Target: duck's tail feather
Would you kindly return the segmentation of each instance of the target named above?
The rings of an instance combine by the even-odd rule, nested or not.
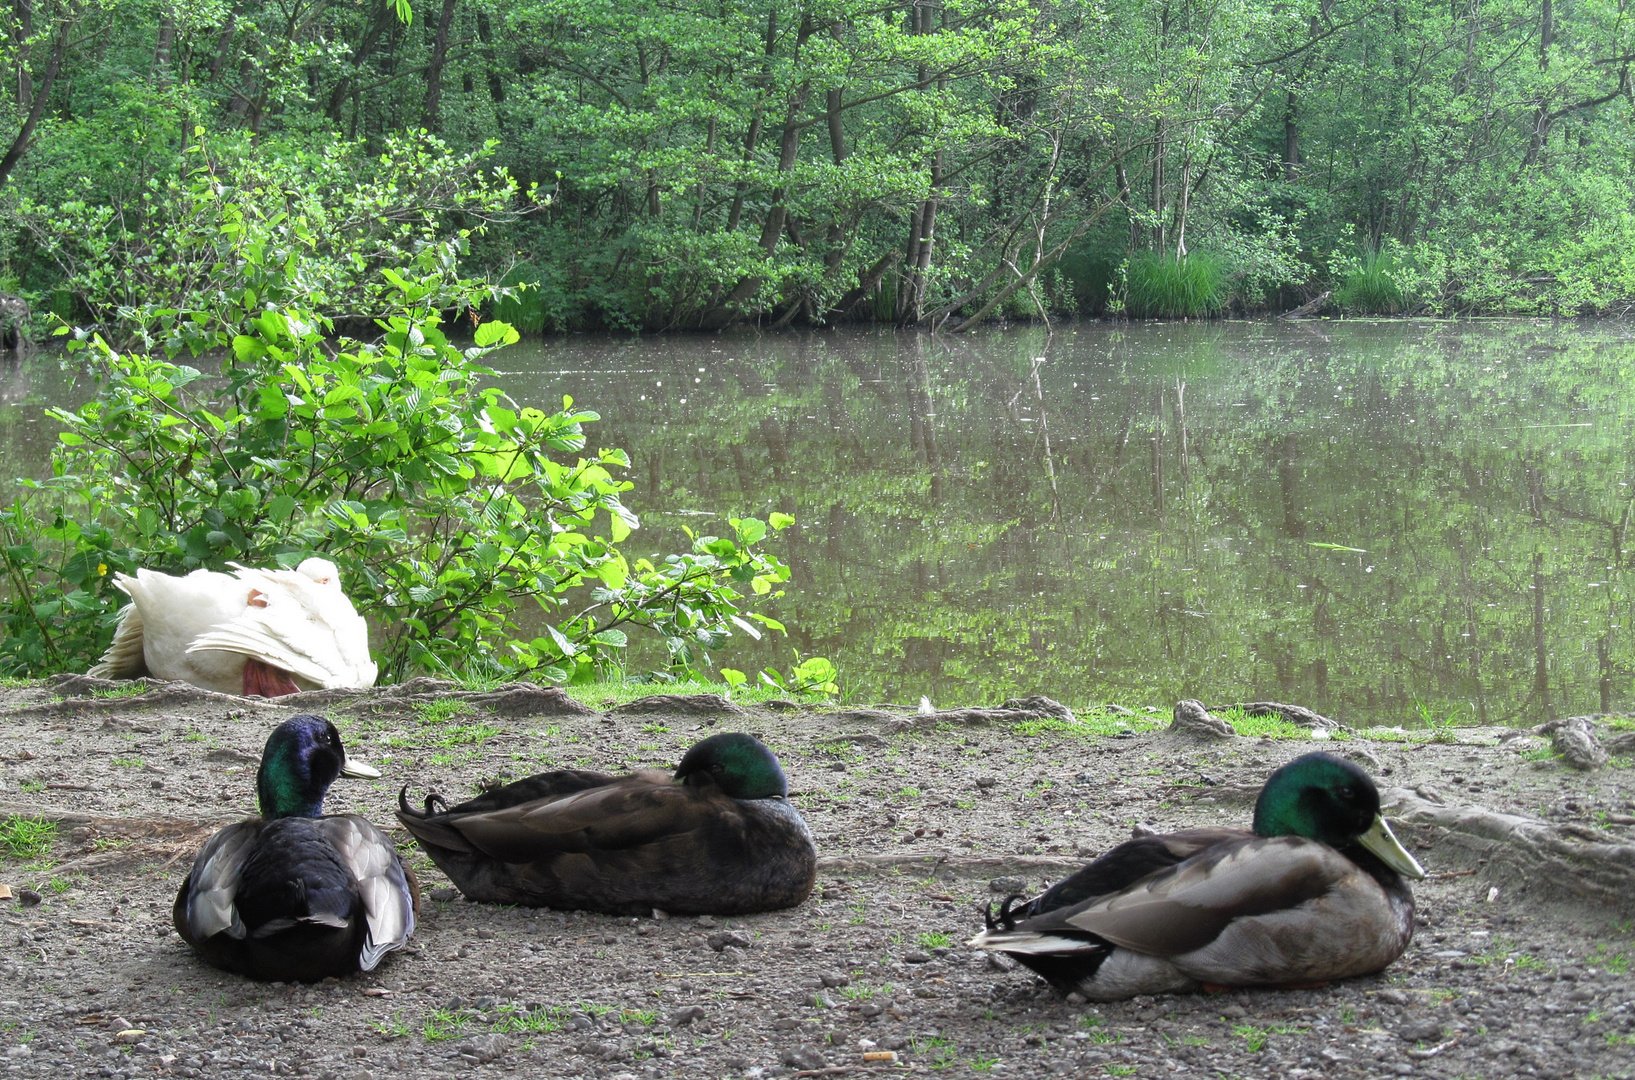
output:
[[[1013,930],[1018,920],[1028,918],[1035,914],[1033,901],[1026,898],[1023,894],[1011,893],[1005,897],[996,915],[991,904],[984,907],[984,920],[988,931],[1001,930],[1008,931]]]
[[[400,805],[397,816],[401,824],[423,844],[460,852],[471,852],[475,850],[468,840],[457,830],[439,818],[438,805],[445,814],[448,809],[446,802],[435,792],[427,795],[424,811],[414,810],[407,803],[405,786],[400,793]]]
[[[107,679],[134,678],[148,674],[144,651],[144,623],[138,607],[133,601],[121,609],[112,641],[98,663],[86,672],[90,677]],[[124,584],[117,579],[124,575],[117,575],[115,584],[128,593]]]
[[[1075,937],[1032,931],[990,928],[981,932],[966,943],[970,946],[1018,955],[1057,955],[1067,953],[1085,953],[1108,950],[1108,943],[1093,937]]]
[[[327,926],[343,930],[350,924],[346,916],[334,913],[320,912],[297,917],[282,917],[273,919],[260,925],[248,935],[253,939],[265,938],[292,928],[299,924],[309,924]]]
[[[400,788],[399,805],[399,813],[400,817],[405,815],[419,819],[428,818],[449,809],[445,799],[438,792],[429,792],[424,801],[424,810],[416,810],[408,804],[406,796],[408,784]]]

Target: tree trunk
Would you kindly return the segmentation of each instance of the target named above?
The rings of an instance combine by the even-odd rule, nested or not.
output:
[[[505,99],[504,85],[501,76],[501,68],[494,45],[491,20],[488,12],[479,12],[477,18],[478,37],[483,47],[482,53],[487,71],[487,80],[491,101],[496,105],[502,104]]]
[[[1295,91],[1291,88],[1287,94],[1283,119],[1284,127],[1284,159],[1283,163],[1284,179],[1291,183],[1298,180],[1300,168],[1300,147],[1298,121],[1298,99]]]
[[[875,291],[886,272],[902,258],[902,252],[894,250],[884,255],[868,270],[859,275],[859,285],[846,293],[832,306],[827,314],[827,318],[832,321],[843,317],[855,306]]]
[[[795,90],[789,100],[780,143],[780,153],[778,167],[781,185],[772,191],[772,205],[763,226],[760,245],[769,257],[773,254],[787,219],[786,201],[788,190],[784,180],[792,171],[798,159],[801,133],[800,120],[810,88],[810,81],[803,81]],[[810,32],[809,26],[802,26],[799,40],[803,43]],[[800,50],[797,44],[797,59]]]
[[[18,105],[20,110],[26,111],[32,108],[34,94],[32,76],[29,65],[32,46],[30,42],[33,32],[34,0],[14,0],[14,28],[12,36],[13,44],[17,51],[16,58]]]
[[[48,101],[52,87],[60,71],[69,42],[73,21],[64,18],[59,24],[47,65],[36,88],[31,108],[18,134],[0,162],[0,187],[4,186],[30,144],[35,129]]]
[[[439,128],[441,87],[443,72],[447,56],[449,33],[457,0],[444,0],[430,58],[426,71],[427,89],[423,108],[422,125],[427,131],[436,132]]]
[[[769,86],[772,76],[771,62],[775,52],[777,36],[777,10],[774,6],[768,13],[764,49],[763,79]],[[750,125],[745,138],[743,159],[746,163],[752,158],[762,125],[762,104],[758,102],[753,112]],[[741,220],[744,201],[748,186],[747,181],[741,180],[736,183],[734,197],[728,217],[727,232],[735,232]]]
[[[930,184],[927,196],[913,214],[905,261],[907,268],[901,282],[895,316],[899,326],[920,321],[924,311],[926,276],[932,261],[938,204],[937,191],[943,181],[944,156],[940,148],[932,154],[930,164]],[[929,35],[932,31],[933,7],[917,1],[911,12],[912,23],[915,35]],[[917,71],[917,84],[924,87],[930,80],[929,69],[922,64]],[[946,89],[946,79],[938,79],[937,84],[938,91]]]
[[[1523,168],[1535,163],[1547,140],[1552,119],[1549,109],[1549,99],[1541,94],[1535,108],[1528,146],[1524,159]],[[1539,44],[1537,63],[1540,72],[1547,72],[1550,66],[1550,48],[1555,34],[1552,0],[1542,0],[1540,17]]]
[[[156,86],[160,88],[168,87],[170,81],[172,56],[174,49],[176,33],[175,21],[170,11],[166,10],[162,13],[157,32],[155,52],[152,68],[153,79]]]
[[[208,64],[208,76],[211,81],[216,80],[226,65],[236,30],[236,14],[230,12],[224,21],[217,37],[216,44]]]
[[[326,114],[331,121],[339,124],[342,118],[342,111],[347,100],[353,96],[357,86],[358,73],[374,50],[380,38],[395,17],[391,10],[388,0],[377,0],[372,15],[352,53],[350,72],[337,81],[329,96]]]

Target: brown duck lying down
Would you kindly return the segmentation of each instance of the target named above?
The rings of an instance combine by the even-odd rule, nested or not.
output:
[[[425,812],[409,808],[404,788],[397,817],[468,899],[617,914],[646,914],[655,908],[677,914],[737,914],[792,907],[810,895],[816,871],[815,845],[803,819],[787,801],[787,780],[776,758],[766,746],[748,734],[724,733],[702,740],[685,755],[673,777],[652,769],[621,776],[576,770],[553,771],[517,781],[450,808],[435,794],[427,796]]]

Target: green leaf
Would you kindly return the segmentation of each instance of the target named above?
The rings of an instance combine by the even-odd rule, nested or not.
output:
[[[474,343],[481,349],[496,345],[509,345],[517,343],[520,339],[520,333],[509,324],[498,320],[487,320],[477,326],[474,335]]]
[[[287,493],[280,493],[268,502],[266,511],[269,519],[276,523],[282,524],[288,520],[294,512],[298,504],[295,498]]]

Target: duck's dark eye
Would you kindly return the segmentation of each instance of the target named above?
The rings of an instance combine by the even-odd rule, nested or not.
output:
[[[1356,797],[1356,792],[1354,788],[1350,786],[1344,786],[1339,789],[1339,794],[1343,800],[1350,801]]]

